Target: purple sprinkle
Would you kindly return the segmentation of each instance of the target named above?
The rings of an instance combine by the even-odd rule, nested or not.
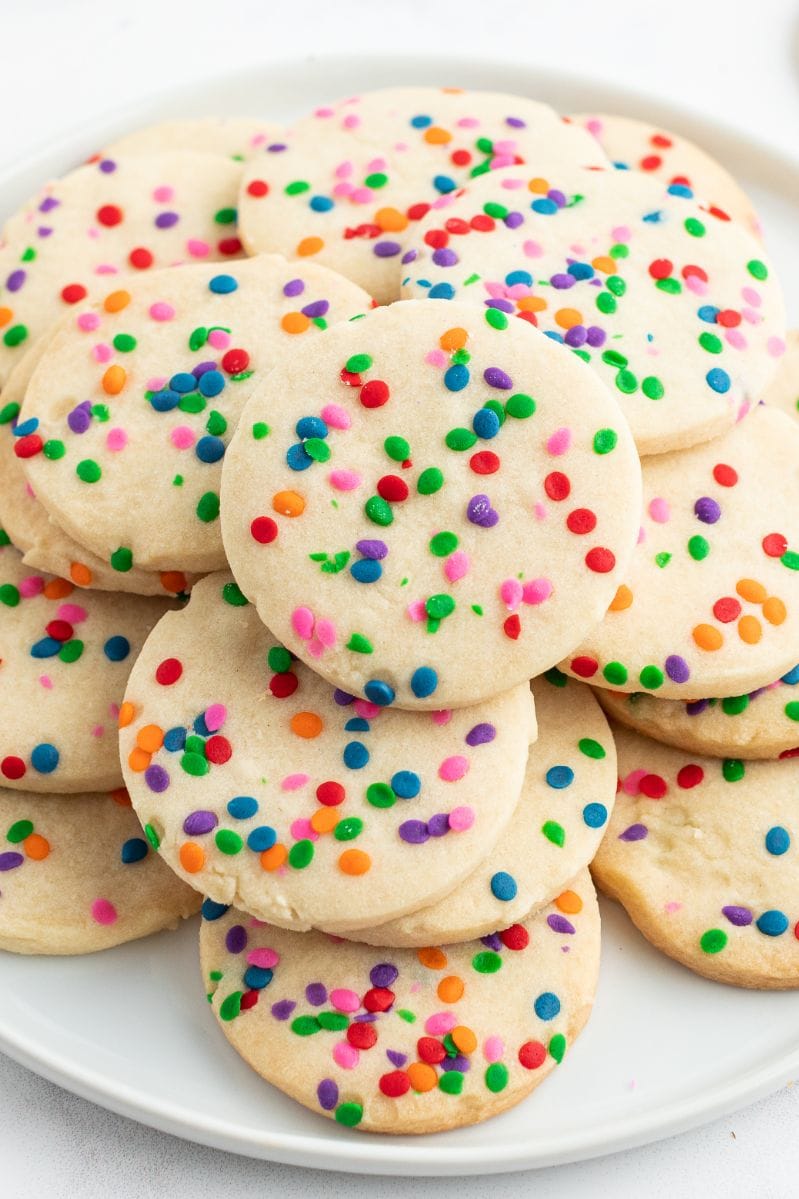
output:
[[[354,1020],[355,1022],[364,1023],[371,1023],[376,1021],[378,1013],[372,1012],[363,1012],[355,1015]]]
[[[565,208],[567,201],[566,195],[561,191],[557,189],[550,189],[548,192],[548,198],[556,203],[559,208]]]
[[[547,917],[547,924],[553,931],[557,933],[573,935],[576,931],[571,922],[562,915],[554,913]]]
[[[52,196],[45,197],[39,206],[39,211],[43,213],[48,213],[60,205],[60,201],[56,198]]]
[[[690,678],[690,669],[687,662],[682,656],[674,654],[667,657],[665,661],[665,670],[669,678],[676,683],[684,683]]]
[[[498,367],[488,367],[484,372],[484,380],[490,386],[497,389],[506,390],[512,389],[513,383],[509,375]]]
[[[335,688],[333,694],[334,702],[339,706],[349,706],[354,702],[355,698],[353,695],[339,688]]]
[[[695,502],[694,509],[695,514],[700,521],[707,524],[714,524],[720,519],[721,513],[721,508],[717,501],[709,497],[701,497]]]
[[[506,124],[514,128],[526,128],[526,122],[522,118],[514,117],[506,117]]]
[[[401,839],[407,843],[414,844],[423,844],[429,837],[427,826],[425,822],[418,820],[409,820],[400,825],[398,832]]]
[[[288,1020],[296,1006],[295,1001],[286,999],[274,1003],[271,1008],[271,1013],[274,1018],[281,1021]]]
[[[417,256],[417,252],[414,248],[406,252],[403,256],[401,260],[402,264],[407,264],[411,263],[415,260]]]
[[[214,361],[205,361],[193,367],[191,372],[195,379],[199,379],[203,375],[209,371],[218,369],[217,363]]]
[[[387,1050],[386,1055],[389,1061],[396,1067],[400,1069],[404,1067],[408,1061],[408,1057],[406,1054],[393,1050]]]
[[[524,217],[522,213],[515,211],[513,211],[508,213],[504,219],[504,223],[506,227],[512,230],[517,228],[524,223]]]
[[[484,936],[480,938],[481,942],[488,948],[498,952],[502,950],[502,942],[498,933],[495,933]]]
[[[499,522],[499,515],[493,508],[488,496],[482,493],[474,496],[469,500],[467,507],[467,519],[472,523],[483,528],[492,528]]]
[[[177,224],[180,218],[178,213],[170,211],[166,211],[162,213],[159,213],[154,222],[157,227],[163,229],[170,228]]]
[[[389,258],[401,253],[402,247],[399,243],[391,241],[381,241],[374,244],[373,251],[376,256],[382,258]]]
[[[374,560],[382,560],[386,558],[389,552],[388,547],[382,540],[376,539],[365,539],[357,541],[355,549],[364,557]]]
[[[329,310],[330,306],[329,301],[323,299],[312,302],[300,309],[304,315],[311,319],[324,317]]]
[[[286,283],[283,288],[283,294],[288,297],[293,297],[302,294],[305,288],[305,282],[301,279],[297,278]]]
[[[18,291],[23,285],[26,279],[26,272],[21,268],[12,272],[8,277],[6,281],[6,286],[9,291],[14,292]]]
[[[448,1070],[454,1070],[464,1074],[468,1072],[470,1068],[470,1061],[466,1056],[459,1054],[455,1056],[446,1058],[442,1064]]]
[[[266,151],[272,153],[281,152],[287,150],[287,145],[284,143],[273,143],[266,147]]]
[[[456,265],[459,260],[457,253],[453,250],[447,247],[443,247],[435,250],[432,256],[432,260],[435,265],[441,267],[448,267]]]
[[[105,174],[110,174],[115,172],[117,168],[116,162],[110,159],[104,159],[99,162],[98,166],[100,171]]]
[[[328,995],[326,987],[321,983],[309,983],[305,989],[305,995],[308,1003],[314,1006],[322,1006],[327,1000]]]
[[[243,951],[247,944],[248,940],[247,932],[241,924],[231,926],[226,935],[225,942],[227,951],[232,954],[237,954]]]
[[[213,812],[206,810],[196,810],[188,815],[185,819],[183,825],[183,832],[190,836],[206,834],[210,832],[217,826],[218,820],[217,816]]]
[[[605,344],[606,338],[606,333],[601,327],[595,326],[589,326],[587,330],[587,343],[593,348],[598,348]]]
[[[21,865],[24,861],[24,856],[17,852],[0,853],[0,872],[9,871]]]
[[[564,339],[567,345],[573,348],[579,348],[583,346],[587,339],[587,331],[584,326],[578,324],[567,330]]]
[[[722,908],[723,915],[735,926],[747,926],[751,924],[753,920],[753,914],[749,909],[741,906],[729,905]]]
[[[487,308],[495,308],[508,314],[512,314],[515,310],[513,303],[507,300],[501,299],[492,299],[485,302]]]
[[[550,282],[553,287],[559,290],[566,290],[572,287],[576,281],[573,276],[567,273],[556,273],[550,277]]]
[[[377,963],[371,970],[369,975],[372,986],[379,988],[390,988],[397,978],[400,971],[391,963]]]
[[[83,434],[88,430],[92,419],[90,403],[87,401],[80,404],[67,415],[67,423],[71,431],[76,434]]]
[[[41,238],[46,238],[50,236],[53,231],[52,227],[46,226],[39,226],[37,229],[37,235]]]
[[[144,776],[147,785],[151,791],[157,794],[161,793],[167,790],[170,784],[170,775],[162,765],[154,764],[146,768]]]
[[[686,713],[687,715],[692,716],[699,715],[707,709],[709,705],[709,701],[706,699],[701,699],[699,700],[690,702],[685,705]]]
[[[440,837],[446,835],[450,830],[449,821],[449,817],[447,813],[439,813],[434,815],[428,820],[427,827],[428,832],[431,837]]]
[[[465,743],[473,747],[492,742],[496,736],[496,729],[494,725],[490,723],[484,722],[476,725],[466,734]]]
[[[648,830],[646,826],[642,824],[633,824],[626,829],[623,833],[619,835],[619,839],[628,842],[634,842],[642,840],[646,838],[648,834]]]
[[[326,1111],[331,1111],[337,1106],[339,1097],[339,1090],[335,1081],[328,1078],[323,1080],[318,1084],[317,1091],[317,1098],[322,1109]]]

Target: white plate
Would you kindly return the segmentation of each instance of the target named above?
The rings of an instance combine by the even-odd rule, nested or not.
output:
[[[775,1090],[799,1070],[799,994],[743,992],[705,982],[655,952],[641,939],[617,907],[605,903],[602,979],[595,1012],[581,1039],[542,1090],[514,1110],[486,1124],[446,1134],[416,1138],[377,1137],[353,1132],[306,1111],[260,1081],[229,1048],[204,1001],[197,959],[195,921],[178,932],[81,959],[28,959],[0,953],[0,1047],[20,1062],[81,1095],[155,1127],[220,1148],[300,1165],[391,1174],[459,1174],[511,1170],[578,1160],[680,1132]],[[321,59],[247,71],[155,97],[44,150],[0,178],[0,194],[8,211],[25,199],[46,176],[60,173],[127,128],[166,116],[258,114],[288,120],[319,101],[390,83],[458,84],[528,94],[550,101],[563,111],[594,109],[639,115],[696,138],[736,172],[759,205],[771,249],[794,288],[799,277],[798,203],[799,164],[743,139],[722,125],[605,85],[507,63],[460,60],[447,58]],[[799,293],[787,297],[794,322],[799,314]]]

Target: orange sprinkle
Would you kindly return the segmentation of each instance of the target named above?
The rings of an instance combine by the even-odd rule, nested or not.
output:
[[[286,846],[281,843],[277,843],[261,853],[260,858],[261,867],[265,870],[271,872],[280,868],[287,861],[288,853]]]
[[[693,638],[698,647],[704,650],[711,651],[719,650],[723,643],[723,635],[714,627],[707,624],[698,624],[693,631]]]
[[[563,308],[555,311],[555,321],[561,328],[568,329],[582,323],[583,319],[582,314],[577,310],[573,308]]]
[[[437,970],[444,969],[448,963],[447,955],[439,948],[431,947],[417,950],[417,958],[422,965],[430,969]]]
[[[785,620],[787,616],[787,609],[785,604],[778,597],[772,596],[765,600],[762,610],[763,616],[769,624],[776,626],[781,625]]]
[[[607,274],[613,274],[616,270],[616,262],[612,257],[600,255],[592,260],[591,265],[597,270]]]
[[[141,773],[145,771],[150,764],[151,758],[151,754],[136,746],[131,752],[128,758],[128,763],[130,767],[134,772]]]
[[[272,505],[274,510],[280,514],[289,517],[296,517],[302,514],[306,506],[304,498],[295,491],[287,490],[276,493],[273,497]]]
[[[130,808],[132,805],[127,789],[123,786],[110,792],[110,798],[117,804],[122,807]]]
[[[362,875],[368,872],[372,864],[370,855],[363,851],[358,849],[350,849],[343,852],[338,859],[338,865],[342,872],[346,874],[355,876]]]
[[[575,914],[580,912],[583,907],[583,902],[578,894],[570,890],[566,890],[556,898],[555,903],[559,910],[568,914]]]
[[[124,701],[120,707],[118,718],[118,724],[120,728],[126,727],[132,723],[135,715],[135,709],[133,704],[129,701]]]
[[[453,351],[463,349],[468,340],[468,332],[461,327],[453,327],[443,333],[439,340],[440,347],[447,351]]]
[[[434,1068],[426,1062],[416,1062],[407,1067],[407,1074],[411,1084],[411,1088],[416,1092],[427,1092],[433,1090],[437,1085],[438,1077]]]
[[[398,232],[403,230],[409,225],[409,218],[397,209],[393,207],[387,207],[378,210],[375,215],[374,221],[384,232]]]
[[[516,306],[521,311],[529,311],[536,312],[545,310],[547,307],[547,302],[545,298],[538,296],[527,296],[516,299]]]
[[[550,189],[548,181],[541,177],[533,177],[528,183],[528,190],[532,193],[543,195],[546,195]]]
[[[61,578],[55,578],[48,581],[44,586],[43,593],[47,599],[54,600],[62,599],[70,595],[74,590],[73,584]]]
[[[452,134],[447,130],[437,126],[430,126],[424,131],[423,138],[428,144],[435,145],[444,145],[449,143],[452,139]]]
[[[76,585],[84,587],[90,586],[93,579],[93,573],[87,566],[81,563],[73,562],[70,567],[70,576],[72,580]]]
[[[736,588],[737,593],[745,600],[758,604],[762,604],[766,599],[768,594],[766,588],[760,583],[752,579],[745,578],[738,581]]]
[[[142,727],[137,734],[136,741],[137,747],[146,752],[151,754],[156,752],[162,747],[164,738],[163,730],[157,725],[153,724],[149,724]]]
[[[193,842],[186,842],[181,846],[179,854],[180,863],[184,870],[189,873],[196,873],[202,869],[205,863],[205,851],[201,846]]]
[[[311,323],[310,317],[301,312],[290,312],[285,314],[281,319],[281,328],[286,332],[290,334],[300,334],[306,331]]]
[[[622,611],[627,609],[633,604],[633,591],[626,585],[621,583],[609,607],[609,611]]]
[[[9,308],[4,306],[0,308],[0,327],[3,327],[11,321],[13,317],[13,311]]]
[[[298,712],[291,718],[290,725],[291,729],[296,735],[305,739],[312,739],[318,736],[323,730],[323,722],[320,716],[315,713],[309,712]]]
[[[311,256],[319,252],[324,246],[324,240],[319,237],[306,237],[299,242],[296,248],[296,253],[301,257]]]
[[[127,376],[125,370],[117,364],[115,364],[107,368],[102,378],[102,386],[105,393],[111,395],[116,395],[121,392],[125,384]]]
[[[738,622],[737,627],[740,638],[747,644],[756,644],[762,639],[762,626],[757,617],[750,615],[744,615]]]
[[[438,985],[437,990],[437,995],[442,1002],[449,1003],[455,1003],[462,997],[464,990],[464,984],[462,978],[452,975],[442,979]]]
[[[44,837],[36,833],[31,833],[23,842],[26,855],[29,859],[40,861],[46,859],[50,852],[50,844]]]
[[[160,573],[159,578],[161,585],[165,591],[171,594],[177,594],[185,590],[187,582],[185,574],[179,571],[165,571]]]
[[[338,812],[336,807],[321,807],[315,811],[311,817],[310,822],[312,828],[316,833],[321,834],[331,832],[338,822],[339,818]]]
[[[466,1026],[456,1026],[451,1032],[452,1041],[461,1052],[467,1055],[473,1053],[477,1046],[477,1038],[473,1030]]]
[[[113,313],[123,310],[131,301],[131,296],[128,291],[121,289],[109,294],[106,298],[103,305],[106,312]]]

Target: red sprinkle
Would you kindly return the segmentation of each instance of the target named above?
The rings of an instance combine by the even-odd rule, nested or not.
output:
[[[370,1012],[380,1012],[389,1010],[393,1004],[395,999],[395,995],[391,989],[375,987],[366,992],[363,999],[363,1005],[366,1010]]]
[[[715,480],[719,485],[727,487],[732,487],[736,485],[738,481],[738,475],[736,470],[729,465],[720,463],[715,466],[713,470],[713,476]]]
[[[113,227],[121,223],[123,219],[123,214],[121,209],[115,205],[104,205],[97,210],[96,217],[99,223],[106,227]]]
[[[667,785],[665,779],[658,775],[652,773],[644,776],[641,780],[639,786],[640,793],[650,799],[657,800],[663,798],[667,791]]]
[[[276,522],[272,518],[265,516],[258,516],[252,522],[250,528],[253,539],[260,544],[268,544],[272,542],[277,538],[278,532],[278,527]]]
[[[521,633],[521,622],[518,614],[512,614],[506,618],[503,624],[503,630],[506,636],[513,640],[517,640]]]
[[[23,459],[31,458],[42,451],[43,445],[43,441],[41,437],[38,433],[31,433],[15,440],[14,445],[14,452],[17,457]]]
[[[82,285],[78,283],[65,285],[61,292],[61,298],[65,303],[72,304],[79,302],[87,296],[87,289]]]
[[[257,198],[261,198],[269,193],[269,185],[263,180],[255,179],[250,182],[247,187],[247,193],[251,196]]]
[[[400,1097],[405,1094],[410,1090],[410,1080],[406,1072],[401,1070],[395,1070],[381,1076],[379,1080],[379,1087],[381,1092],[388,1097],[395,1098]]]
[[[156,681],[161,685],[166,686],[172,685],[178,681],[182,675],[183,671],[182,663],[177,658],[169,658],[162,661],[157,668],[155,674]]]
[[[385,475],[377,482],[377,493],[385,500],[391,502],[403,502],[408,498],[409,492],[408,486],[403,479],[395,475]]]
[[[229,375],[235,375],[245,370],[249,364],[250,358],[246,350],[238,348],[232,348],[223,355],[221,362],[223,368]]]
[[[563,472],[555,471],[547,475],[544,481],[544,490],[549,498],[556,501],[561,501],[569,496],[571,489],[571,485],[568,477]]]
[[[342,784],[335,781],[325,781],[318,786],[316,790],[316,797],[319,802],[326,806],[337,806],[343,802],[346,797],[345,789]]]
[[[597,520],[595,514],[589,509],[581,508],[583,509],[577,509],[570,513],[566,521],[568,529],[575,534],[585,534],[593,531],[596,526]]]
[[[539,1068],[543,1064],[546,1059],[546,1050],[543,1044],[537,1041],[528,1041],[521,1046],[518,1053],[519,1062],[526,1069],[531,1070]]]
[[[495,473],[499,470],[501,463],[499,457],[491,451],[479,451],[472,455],[470,459],[470,467],[475,474],[482,475],[489,475]]]
[[[424,1036],[417,1041],[417,1053],[420,1060],[430,1064],[437,1064],[443,1061],[447,1056],[445,1046],[434,1037]]]
[[[232,747],[228,739],[222,735],[216,734],[209,738],[205,745],[205,751],[206,757],[211,763],[219,765],[224,764],[229,761],[232,755]]]
[[[738,618],[742,609],[741,603],[734,597],[721,597],[713,606],[713,613],[716,619],[723,623],[730,623]]]
[[[388,386],[383,380],[376,379],[369,381],[363,385],[359,396],[361,404],[366,408],[371,409],[381,407],[388,401],[390,393]]]
[[[763,538],[762,547],[767,556],[774,557],[780,557],[787,551],[788,545],[787,540],[784,535],[777,533],[772,533]]]
[[[378,1037],[377,1031],[373,1024],[362,1022],[354,1022],[348,1026],[346,1033],[347,1042],[357,1049],[367,1050],[376,1044]]]
[[[21,758],[14,756],[7,756],[0,763],[0,771],[7,779],[16,780],[22,778],[26,772],[26,764]]]
[[[684,789],[689,789],[701,783],[704,778],[704,771],[699,765],[691,763],[686,765],[680,769],[677,775],[677,782],[680,787]]]
[[[519,951],[525,949],[529,943],[530,938],[527,929],[522,925],[517,923],[509,927],[500,933],[500,938],[504,946],[513,951]]]
[[[132,267],[141,270],[147,269],[152,266],[154,259],[153,254],[147,249],[143,247],[137,247],[130,252],[129,257],[129,261]]]
[[[276,698],[281,699],[287,698],[295,692],[299,684],[297,677],[293,672],[283,672],[273,675],[269,683],[269,690]]]
[[[604,547],[595,547],[586,554],[585,560],[586,564],[590,570],[596,573],[608,573],[614,569],[616,560],[614,554],[608,549]]]
[[[598,669],[598,662],[594,659],[587,656],[579,656],[571,661],[570,665],[572,670],[578,677],[585,678],[590,678],[594,676]]]

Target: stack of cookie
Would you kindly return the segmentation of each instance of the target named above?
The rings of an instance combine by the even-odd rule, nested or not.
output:
[[[321,108],[287,132],[249,121],[178,122],[134,133],[40,195],[5,227],[0,498],[5,635],[2,676],[10,710],[0,740],[3,886],[0,945],[27,952],[82,952],[172,925],[202,904],[202,967],[213,1009],[232,1045],[268,1081],[344,1126],[399,1132],[430,1132],[480,1120],[519,1101],[560,1062],[591,1011],[599,959],[599,917],[588,865],[654,942],[700,971],[751,985],[799,985],[799,947],[785,951],[799,896],[770,878],[790,847],[789,762],[743,763],[743,755],[775,758],[792,744],[770,716],[788,698],[799,650],[799,519],[793,516],[799,429],[774,407],[749,410],[770,383],[785,341],[782,300],[746,198],[715,162],[664,135],[640,163],[641,125],[584,116],[563,123],[548,106],[512,96],[395,88]],[[613,735],[586,681],[618,722],[620,795]],[[690,759],[639,734],[708,755]],[[634,155],[642,170],[611,169]]]

